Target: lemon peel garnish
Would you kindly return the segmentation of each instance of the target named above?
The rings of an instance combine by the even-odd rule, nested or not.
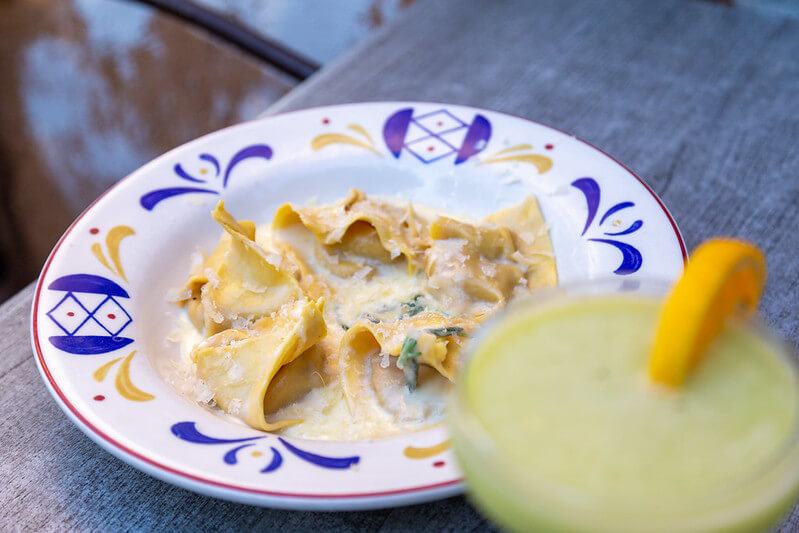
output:
[[[705,242],[695,249],[682,275],[674,286],[661,311],[649,362],[649,374],[653,381],[675,387],[681,385],[712,342],[722,330],[727,319],[735,315],[750,316],[757,310],[766,277],[765,257],[760,249],[747,242],[729,239],[714,239]]]

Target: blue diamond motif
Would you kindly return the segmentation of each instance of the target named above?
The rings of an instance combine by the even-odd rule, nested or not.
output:
[[[91,318],[91,314],[72,293],[67,293],[47,314],[54,323],[68,335],[73,335],[87,320]]]
[[[110,295],[105,301],[92,312],[92,318],[112,336],[116,336],[132,322],[132,318],[117,300]]]

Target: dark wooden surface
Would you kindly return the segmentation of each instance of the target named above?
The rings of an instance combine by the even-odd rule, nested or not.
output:
[[[402,18],[325,69],[270,108],[269,113],[317,105],[370,100],[411,99],[470,104],[526,116],[565,129],[605,149],[636,171],[664,198],[691,248],[709,235],[734,235],[760,242],[769,258],[770,279],[763,305],[764,317],[795,347],[799,340],[797,301],[799,237],[795,228],[799,207],[799,16],[782,2],[770,0],[768,8],[735,7],[688,1],[589,0],[481,1],[440,0],[418,3]],[[490,527],[461,497],[403,509],[353,513],[298,513],[255,508],[202,497],[149,478],[100,450],[74,427],[51,400],[36,370],[29,347],[27,322],[32,291],[30,287],[0,308],[0,454],[0,529],[228,529],[263,528],[334,530],[470,530]],[[779,530],[798,531],[799,514],[795,510]]]
[[[120,178],[163,152],[203,134],[253,117],[296,85],[297,81],[201,32],[137,2],[120,0],[62,0],[54,1],[0,0],[0,205],[0,303],[35,278],[50,250],[71,221],[96,197]]]
[[[0,0],[0,221],[0,304],[35,278],[52,247],[71,221],[104,190],[122,177],[163,152],[206,133],[254,118],[299,82],[275,66],[247,54],[197,26],[146,5],[189,5],[191,1],[135,0]],[[411,0],[348,0],[344,2],[303,2],[280,0],[200,0],[201,4],[257,33],[322,64],[335,57],[373,30],[394,19]]]

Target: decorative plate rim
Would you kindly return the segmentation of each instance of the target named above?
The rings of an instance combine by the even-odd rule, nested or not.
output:
[[[263,116],[234,124],[193,139],[154,158],[119,180],[105,191],[77,216],[60,237],[48,256],[38,277],[32,303],[30,324],[31,340],[37,366],[49,391],[65,414],[93,441],[119,459],[132,464],[147,473],[164,481],[204,494],[241,502],[243,497],[253,497],[245,503],[264,504],[263,496],[277,498],[268,504],[275,507],[301,509],[308,509],[308,502],[327,501],[326,509],[349,510],[375,508],[368,503],[377,498],[391,498],[380,507],[403,505],[429,500],[430,496],[447,497],[462,493],[463,481],[460,477],[442,482],[393,490],[340,494],[323,494],[284,492],[240,486],[206,478],[169,466],[136,451],[107,434],[90,422],[66,396],[56,382],[45,360],[39,340],[38,321],[39,304],[45,277],[58,251],[79,222],[88,214],[108,195],[129,178],[173,154],[207,138],[247,124],[313,111],[370,105],[403,106],[448,106],[488,112],[535,124],[568,136],[611,160],[639,182],[656,202],[671,225],[684,262],[688,257],[683,237],[673,217],[661,199],[644,180],[623,163],[600,148],[571,133],[538,121],[514,114],[466,105],[427,101],[392,101],[388,100],[317,106]]]

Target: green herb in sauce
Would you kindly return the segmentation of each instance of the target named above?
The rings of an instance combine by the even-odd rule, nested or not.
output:
[[[407,337],[403,343],[399,357],[397,361],[397,367],[403,371],[408,386],[411,391],[415,390],[417,385],[419,364],[416,358],[422,353],[416,349],[417,340],[411,337]]]
[[[409,301],[401,304],[403,314],[410,317],[417,315],[425,310],[425,305],[418,301],[424,296],[421,294],[417,294]]]
[[[397,366],[400,370],[404,368],[409,359],[417,357],[422,354],[416,348],[417,344],[417,340],[411,337],[407,337],[403,343],[397,363]]]
[[[454,335],[461,336],[466,336],[462,327],[453,327],[443,327],[439,328],[429,329],[426,331],[438,337],[445,337]]]
[[[417,386],[419,367],[418,361],[414,358],[411,358],[403,370],[403,373],[407,384],[410,391],[414,391]]]

